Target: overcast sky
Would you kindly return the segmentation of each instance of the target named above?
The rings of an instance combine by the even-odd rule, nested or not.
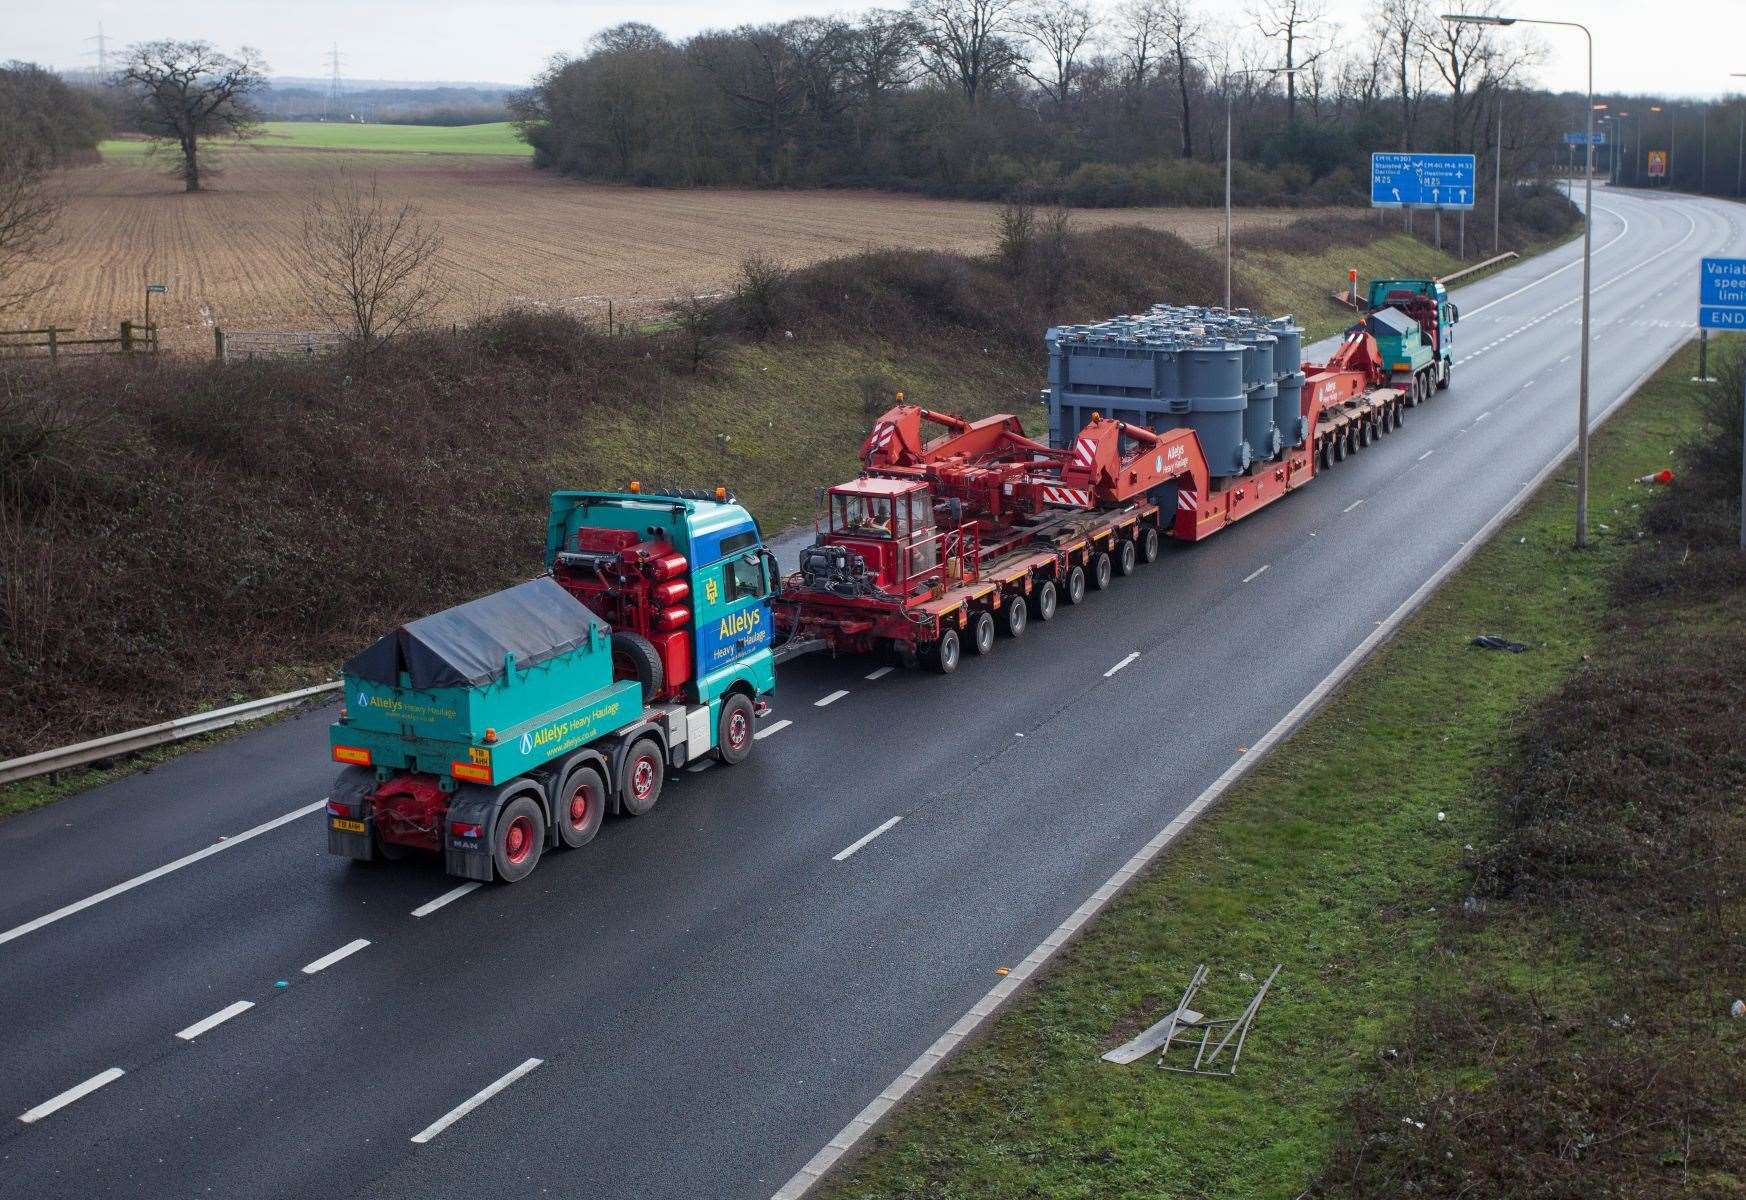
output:
[[[524,84],[554,52],[576,53],[596,30],[624,20],[644,20],[675,36],[703,28],[832,12],[853,13],[873,5],[803,0],[663,0],[631,6],[587,0],[282,0],[58,0],[46,6],[26,0],[2,0],[0,58],[20,58],[62,68],[90,63],[100,20],[112,48],[153,37],[202,38],[229,49],[246,43],[263,51],[275,75],[325,76],[325,54],[337,41],[345,75],[356,79],[461,80]],[[1719,94],[1746,80],[1729,80],[1730,71],[1746,72],[1746,0],[1524,0],[1525,7],[1506,6],[1503,12],[1586,22],[1594,30],[1596,91]],[[1541,83],[1557,89],[1581,89],[1584,81],[1583,38],[1575,30],[1541,30],[1549,55],[1539,74]],[[1325,0],[1346,37],[1368,37],[1368,7],[1359,0]],[[1250,0],[1202,0],[1201,9],[1218,20],[1242,23]]]

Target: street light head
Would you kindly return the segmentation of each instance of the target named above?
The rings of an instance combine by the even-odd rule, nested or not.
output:
[[[1461,14],[1444,14],[1441,19],[1447,22],[1461,24],[1471,24],[1493,26],[1508,26],[1516,23],[1516,18],[1496,16]]]

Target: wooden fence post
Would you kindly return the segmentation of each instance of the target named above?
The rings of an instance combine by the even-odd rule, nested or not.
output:
[[[49,356],[52,361],[58,358],[58,354],[56,329],[51,325],[47,331]]]
[[[122,354],[132,353],[132,340],[133,326],[131,321],[123,320],[120,324],[119,337]]]
[[[225,361],[225,338],[221,326],[214,325],[213,329],[216,360],[221,363]]]

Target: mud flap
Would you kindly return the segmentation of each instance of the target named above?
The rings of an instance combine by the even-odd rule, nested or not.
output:
[[[445,866],[447,874],[481,882],[492,882],[495,877],[491,850],[494,824],[501,795],[500,789],[465,785],[456,789],[445,819],[448,827],[443,834]],[[459,837],[453,832],[456,825],[478,827],[478,836]]]
[[[354,819],[363,825],[362,832],[337,828],[331,815],[326,818],[329,853],[359,861],[371,861],[375,856],[373,832],[373,815],[370,798],[377,786],[375,771],[369,768],[348,767],[339,774],[332,786],[329,800],[349,807]]]

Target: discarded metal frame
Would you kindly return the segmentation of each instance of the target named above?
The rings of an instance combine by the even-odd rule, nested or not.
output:
[[[1165,1061],[1171,1046],[1171,1038],[1166,1038],[1159,1053],[1158,1067],[1165,1070],[1202,1075],[1234,1076],[1246,1036],[1260,1006],[1282,966],[1278,964],[1262,984],[1240,1017],[1233,1019],[1200,1020],[1194,1024],[1203,1033],[1192,1064],[1186,1067],[1171,1065]],[[1213,1066],[1226,1049],[1231,1046],[1234,1037],[1235,1041],[1228,1070]],[[1219,1027],[1227,1027],[1219,1042],[1208,1052],[1212,1032]],[[1203,965],[1197,972],[1197,977],[1204,978],[1205,969]]]

